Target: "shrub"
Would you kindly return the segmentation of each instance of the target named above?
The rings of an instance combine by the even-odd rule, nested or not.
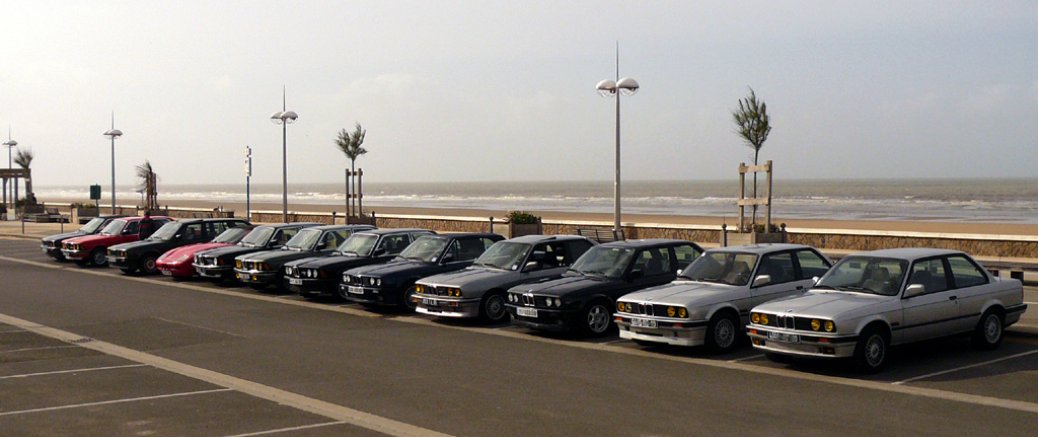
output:
[[[528,212],[524,211],[508,211],[507,218],[510,223],[517,224],[534,224],[538,223],[540,218]]]

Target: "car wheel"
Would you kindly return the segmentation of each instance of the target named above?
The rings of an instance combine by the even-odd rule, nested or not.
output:
[[[1003,338],[1004,324],[1002,317],[998,312],[990,310],[982,315],[979,322],[974,331],[972,342],[975,347],[985,350],[992,350],[998,348]]]
[[[584,323],[583,329],[588,334],[594,336],[600,336],[605,334],[610,328],[612,320],[611,306],[605,304],[601,301],[593,301],[585,310],[583,319]]]
[[[107,259],[105,250],[101,248],[98,248],[91,252],[89,259],[91,264],[98,267],[102,267],[107,265]]]
[[[882,370],[887,361],[888,347],[889,342],[884,332],[877,328],[871,327],[865,329],[860,336],[854,352],[854,359],[855,363],[860,370],[866,373],[876,373]]]
[[[737,319],[730,312],[722,312],[713,316],[708,323],[705,340],[708,349],[716,353],[725,353],[730,352],[738,346],[738,340],[739,332]]]
[[[403,294],[399,303],[399,307],[404,311],[409,312],[414,312],[418,304],[411,298],[415,295],[416,287],[413,285],[409,285],[405,290]]]
[[[156,264],[156,256],[150,254],[143,257],[140,263],[140,270],[145,274],[154,274],[158,272]]]
[[[495,323],[503,321],[509,316],[505,306],[505,298],[503,293],[499,292],[491,292],[486,295],[482,302],[481,315],[486,321]]]

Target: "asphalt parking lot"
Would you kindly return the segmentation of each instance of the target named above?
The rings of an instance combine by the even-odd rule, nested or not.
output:
[[[365,309],[334,302],[313,302],[294,296],[157,277],[125,277],[115,270],[81,268],[48,260],[32,240],[0,239],[0,428],[4,435],[86,434],[91,435],[429,435],[438,432],[456,435],[696,435],[672,424],[696,423],[697,430],[716,431],[777,429],[803,434],[848,433],[938,434],[978,432],[1031,436],[1038,414],[1038,289],[1026,288],[1025,299],[1032,306],[997,351],[975,351],[966,339],[951,338],[895,349],[887,372],[865,376],[825,360],[774,364],[748,346],[728,355],[712,355],[701,349],[638,346],[615,337],[592,340],[534,333],[506,324],[491,326]],[[376,376],[375,381],[353,379],[350,368]],[[866,418],[896,412],[895,416],[875,424]],[[451,368],[464,369],[465,378],[453,378]],[[334,343],[318,336],[336,336]]]

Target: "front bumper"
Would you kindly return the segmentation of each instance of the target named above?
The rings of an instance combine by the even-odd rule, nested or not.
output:
[[[121,268],[126,268],[130,267],[130,259],[125,256],[116,256],[108,255],[107,258],[108,264],[111,266]]]
[[[40,248],[41,248],[42,252],[51,257],[58,258],[63,256],[62,250],[56,246],[49,246],[45,244],[41,244]]]
[[[230,277],[233,273],[231,267],[226,265],[221,266],[192,264],[192,266],[199,276],[209,278],[219,278]]]
[[[285,284],[288,284],[288,289],[293,293],[304,295],[334,295],[338,285],[334,281],[327,279],[295,278],[296,277],[284,276]]]
[[[88,254],[86,251],[81,250],[77,250],[61,249],[61,252],[65,258],[69,259],[78,260],[87,258]]]
[[[379,287],[361,286],[351,284],[341,283],[338,286],[341,296],[345,297],[347,301],[369,305],[396,305],[402,298],[403,291],[396,289]]]
[[[857,341],[857,336],[843,336],[813,332],[806,332],[787,329],[763,328],[758,325],[750,325],[745,328],[754,348],[767,352],[793,356],[823,358],[845,358],[853,356]]]
[[[419,294],[414,296],[417,299],[416,312],[426,314],[442,317],[463,318],[472,318],[479,317],[480,313],[481,298],[443,298]]]
[[[645,341],[680,346],[695,346],[704,345],[708,321],[675,322],[650,318],[639,317],[638,320],[651,321],[653,326],[647,326],[644,321],[639,327],[632,324],[632,317],[617,315],[614,320],[619,329],[619,337],[623,339]]]
[[[565,332],[571,330],[578,325],[579,311],[526,307],[520,307],[513,304],[506,304],[506,309],[512,316],[512,322],[517,325],[533,329],[556,332]],[[519,314],[520,309],[524,311],[524,315]],[[528,313],[532,310],[535,313]]]
[[[182,277],[193,277],[196,273],[192,265],[185,263],[169,263],[157,262],[156,266],[160,273],[165,276]]]
[[[273,271],[246,270],[234,269],[236,279],[244,283],[249,284],[269,285],[273,283],[280,277],[279,272]]]

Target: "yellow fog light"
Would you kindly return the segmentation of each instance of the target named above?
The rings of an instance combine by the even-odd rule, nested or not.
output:
[[[668,317],[674,317],[676,313],[676,309],[673,307],[668,307],[667,309],[667,313]]]
[[[688,314],[686,308],[682,308],[684,307],[680,308],[679,309],[678,316],[681,318],[687,318],[688,316]]]
[[[761,319],[759,313],[751,313],[751,322],[755,324],[759,324]]]
[[[415,288],[415,292],[418,293],[423,293],[424,291],[424,287],[421,285],[416,285]]]
[[[833,321],[828,321],[827,319],[824,324],[824,328],[826,332],[831,332],[835,331],[835,326]]]
[[[762,314],[764,313],[760,314],[760,323],[764,325],[767,325],[768,323],[768,318],[767,314]]]
[[[624,312],[624,303],[620,302],[618,302],[617,305],[617,311],[622,312]]]
[[[821,327],[821,323],[820,321],[816,319],[812,319],[810,323],[811,329],[815,331],[818,331]]]

